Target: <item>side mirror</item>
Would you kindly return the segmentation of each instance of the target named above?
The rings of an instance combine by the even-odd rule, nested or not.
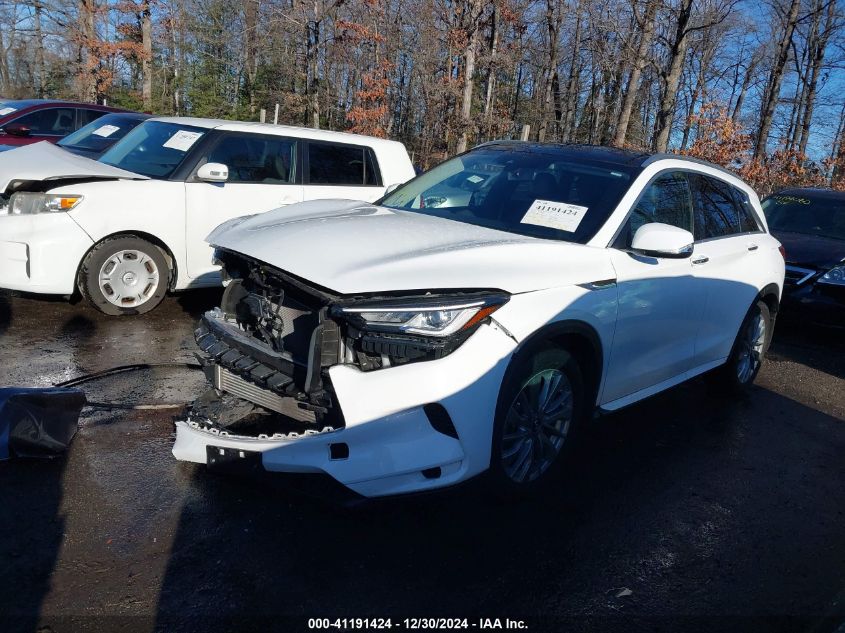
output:
[[[228,178],[228,167],[221,163],[210,162],[201,166],[198,170],[196,176],[198,180],[209,182],[226,182]]]
[[[10,135],[21,137],[26,137],[30,135],[31,129],[27,126],[20,124],[14,123],[10,123],[3,128],[4,132]]]
[[[391,193],[401,186],[401,183],[394,183],[386,187],[385,191],[385,195],[387,195]]]
[[[637,230],[632,240],[631,249],[636,253],[648,256],[662,258],[685,258],[691,256],[693,251],[694,237],[689,231],[671,225],[660,223],[650,223],[642,226]]]

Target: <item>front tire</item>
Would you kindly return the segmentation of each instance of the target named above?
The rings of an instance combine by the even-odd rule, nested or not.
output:
[[[157,246],[145,240],[132,236],[123,236],[104,240],[91,249],[83,261],[78,277],[78,286],[82,296],[98,310],[108,315],[117,316],[139,315],[149,312],[159,305],[165,296],[169,285],[171,270],[164,252]]]
[[[585,392],[582,374],[576,361],[567,351],[557,348],[547,348],[531,353],[524,353],[513,362],[507,373],[500,393],[493,433],[491,459],[489,476],[497,492],[508,497],[521,496],[540,488],[551,479],[564,461],[564,455],[571,446],[576,428],[583,416],[585,401]]]
[[[718,386],[730,392],[743,392],[751,386],[759,373],[771,340],[773,332],[773,321],[770,309],[764,301],[760,300],[751,306],[740,328],[730,355],[726,363],[715,372]]]

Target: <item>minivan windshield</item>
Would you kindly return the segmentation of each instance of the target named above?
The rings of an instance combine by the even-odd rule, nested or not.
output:
[[[190,149],[209,129],[169,122],[155,121],[147,121],[136,127],[101,156],[100,161],[113,166],[156,179],[168,179],[185,159]]]
[[[770,231],[777,233],[778,231],[845,240],[845,195],[840,197],[818,196],[802,192],[798,193],[783,192],[772,196],[763,201],[762,206],[766,216]]]
[[[551,148],[547,151],[482,148],[454,158],[421,175],[383,198],[380,204],[390,208],[425,214],[528,236],[586,243],[602,226],[627,190],[632,179],[632,172],[625,166],[598,161],[582,160],[572,150],[557,152]]]

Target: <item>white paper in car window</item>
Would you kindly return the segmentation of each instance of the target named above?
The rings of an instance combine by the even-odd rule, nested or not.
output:
[[[551,228],[575,233],[589,207],[545,200],[535,200],[522,218],[521,223]]]
[[[164,143],[162,147],[170,148],[185,152],[191,147],[202,134],[201,132],[196,132],[184,130],[179,130]]]
[[[118,126],[110,125],[103,125],[92,132],[93,135],[104,137],[108,137],[120,129]]]
[[[472,175],[467,178],[468,181],[474,184],[476,184],[483,181],[485,179],[484,178],[477,175]]]
[[[18,109],[11,107],[8,107],[0,109],[0,116],[4,116],[12,113],[16,111]]]

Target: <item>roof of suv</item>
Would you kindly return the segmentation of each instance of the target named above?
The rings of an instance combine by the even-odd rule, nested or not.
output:
[[[660,160],[679,160],[705,166],[722,171],[736,178],[736,174],[721,166],[693,157],[679,154],[667,153],[650,153],[646,152],[600,145],[553,143],[512,140],[496,140],[476,146],[474,149],[490,147],[512,150],[543,152],[551,149],[563,154],[584,159],[642,168]]]
[[[822,199],[828,199],[845,201],[845,192],[832,190],[827,188],[803,187],[797,188],[788,188],[780,190],[771,195],[781,195],[785,194],[796,195],[810,196]]]
[[[281,135],[318,140],[341,142],[345,141],[351,143],[355,142],[359,144],[365,139],[368,145],[388,144],[394,144],[398,142],[387,139],[344,132],[339,132],[302,127],[266,123],[233,121],[229,120],[187,117],[156,117],[152,120],[158,121],[226,131],[246,132]]]

